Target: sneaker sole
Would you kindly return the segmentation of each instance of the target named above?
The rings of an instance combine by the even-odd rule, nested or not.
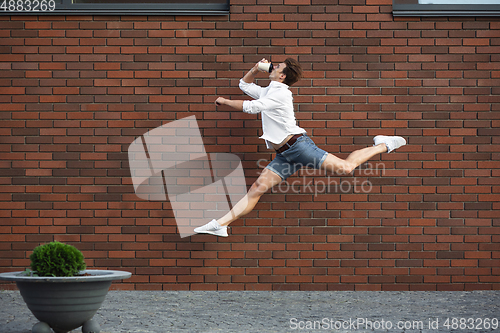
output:
[[[220,237],[227,237],[230,235],[226,234],[218,234],[214,232],[208,231],[194,231],[198,234],[209,234],[214,235]]]

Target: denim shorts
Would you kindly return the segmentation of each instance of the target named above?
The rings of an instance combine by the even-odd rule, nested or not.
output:
[[[284,180],[296,172],[303,167],[307,167],[315,169],[319,169],[328,155],[327,152],[317,147],[313,141],[305,134],[303,136],[299,137],[295,143],[285,151],[281,153],[277,153],[275,158],[266,167],[266,168],[276,173]]]

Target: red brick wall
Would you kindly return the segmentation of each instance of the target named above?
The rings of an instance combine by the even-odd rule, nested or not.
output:
[[[232,0],[230,16],[129,16],[0,16],[0,272],[28,268],[30,251],[40,243],[56,240],[72,243],[84,252],[88,266],[132,271],[133,277],[117,288],[139,289],[354,290],[463,290],[500,288],[500,136],[500,18],[393,18],[390,0],[313,0],[256,1]],[[191,115],[197,116],[207,151],[235,153],[242,159],[249,186],[262,170],[257,161],[273,157],[259,138],[260,120],[255,116],[213,106],[216,96],[243,98],[237,81],[261,57],[282,61],[287,56],[297,57],[306,70],[305,78],[293,88],[297,119],[320,147],[345,158],[352,150],[372,144],[374,134],[404,135],[410,144],[396,153],[381,155],[371,162],[373,168],[355,172],[355,177],[334,177],[329,179],[353,187],[356,180],[373,185],[369,193],[331,189],[328,193],[313,193],[308,183],[325,181],[326,175],[300,173],[289,180],[304,185],[299,191],[275,191],[264,196],[254,212],[234,223],[228,239],[199,235],[180,239],[169,202],[146,202],[135,197],[127,161],[127,146],[138,136],[165,123]]]

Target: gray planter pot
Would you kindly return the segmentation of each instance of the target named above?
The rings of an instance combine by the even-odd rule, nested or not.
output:
[[[49,333],[51,328],[57,333],[65,333],[81,326],[84,333],[99,333],[100,329],[98,324],[92,319],[104,300],[113,280],[119,280],[129,278],[132,273],[121,271],[95,270],[84,270],[82,274],[90,274],[86,276],[64,277],[36,277],[26,276],[21,272],[1,273],[0,279],[4,280],[15,281],[20,292],[29,309],[40,322],[33,327],[32,333]]]

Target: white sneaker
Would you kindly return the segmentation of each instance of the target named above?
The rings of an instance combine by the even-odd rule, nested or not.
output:
[[[387,149],[387,153],[389,153],[396,149],[401,147],[402,146],[406,145],[406,141],[403,137],[397,136],[389,136],[379,135],[374,137],[374,144],[375,146],[379,144],[383,143],[386,145]]]
[[[199,233],[203,233],[210,234],[222,237],[228,237],[227,228],[227,226],[220,226],[217,221],[214,219],[208,223],[204,225],[194,229],[194,232]]]

